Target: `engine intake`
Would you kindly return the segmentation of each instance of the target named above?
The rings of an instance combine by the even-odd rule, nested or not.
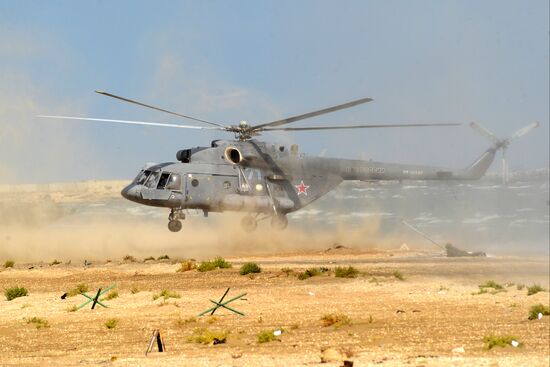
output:
[[[227,147],[224,152],[224,156],[226,160],[235,165],[242,163],[244,160],[244,158],[242,154],[237,148],[233,147]]]

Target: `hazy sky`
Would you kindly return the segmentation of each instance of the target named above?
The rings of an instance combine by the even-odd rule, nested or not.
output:
[[[549,1],[194,1],[0,1],[0,183],[59,181],[89,179],[131,178],[145,162],[173,161],[177,150],[188,146],[209,145],[211,139],[232,136],[219,133],[43,120],[35,119],[34,114],[58,114],[165,122],[179,121],[169,116],[94,94],[93,89],[105,90],[179,112],[229,124],[244,119],[252,123],[260,123],[366,96],[376,99],[369,104],[300,123],[294,126],[347,123],[478,122],[503,137],[535,120],[542,122],[538,130],[514,142],[508,151],[511,169],[549,166]],[[384,161],[428,164],[460,167],[471,163],[490,143],[466,126],[447,128],[298,133],[288,135],[264,134],[264,140],[299,143],[303,151],[315,155],[326,148],[326,156],[366,157]]]

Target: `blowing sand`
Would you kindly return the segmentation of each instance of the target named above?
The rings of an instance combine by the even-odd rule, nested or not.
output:
[[[17,284],[26,287],[30,295],[10,301],[0,300],[0,365],[38,365],[249,366],[320,366],[324,349],[333,348],[334,361],[323,365],[340,366],[346,358],[356,366],[371,365],[394,366],[405,364],[431,366],[454,365],[549,366],[549,317],[531,321],[527,319],[529,307],[537,303],[549,304],[548,291],[528,296],[526,289],[518,290],[516,285],[538,283],[548,288],[548,258],[510,258],[450,259],[436,256],[432,253],[379,250],[362,251],[342,248],[330,250],[229,258],[234,268],[203,273],[196,271],[176,272],[180,265],[171,260],[139,262],[96,262],[88,266],[80,264],[16,264],[15,268],[0,271],[0,290]],[[91,292],[115,282],[120,296],[105,302],[110,308],[82,309],[72,313],[69,308],[84,301],[82,295],[61,300],[62,294],[80,283],[88,284]],[[354,279],[337,278],[330,272],[304,280],[280,270],[286,267],[298,272],[310,267],[333,267],[351,264],[363,273]],[[210,306],[209,299],[218,299],[228,286],[232,288],[229,296],[247,292],[246,298],[231,305],[247,315],[243,317],[219,309],[215,316],[195,317]],[[226,344],[202,345],[189,340],[197,328],[229,332]],[[510,346],[484,350],[484,337],[490,335],[514,335],[523,345],[517,348]],[[150,336],[155,328],[160,328],[166,344],[167,352],[144,355]],[[505,285],[505,293],[474,295],[480,284],[489,279]],[[350,325],[324,327],[320,319],[327,314],[343,314],[351,319]],[[253,260],[262,266],[262,273],[251,276],[239,276],[239,264]],[[256,335],[261,331],[281,329],[282,333],[278,340],[260,344]],[[50,327],[38,329],[24,320],[36,316],[48,321]],[[153,295],[165,289],[177,292],[181,298],[153,299]],[[113,317],[119,321],[115,328],[109,330],[104,323]],[[393,274],[397,269],[405,276],[399,281]],[[464,348],[464,353],[452,351],[456,348]]]

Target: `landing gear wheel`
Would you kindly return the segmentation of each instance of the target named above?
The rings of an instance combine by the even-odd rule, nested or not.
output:
[[[171,232],[179,232],[182,228],[182,222],[178,220],[170,220],[168,224],[168,227]]]
[[[243,217],[241,221],[241,227],[247,232],[253,232],[257,227],[257,222],[255,218],[252,216],[248,215],[244,217]]]
[[[271,220],[271,225],[273,229],[279,230],[283,230],[287,227],[288,223],[288,218],[284,215],[274,215]]]

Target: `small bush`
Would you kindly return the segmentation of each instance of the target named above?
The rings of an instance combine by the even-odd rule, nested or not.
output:
[[[257,336],[258,340],[258,343],[264,343],[274,341],[279,339],[274,335],[274,330],[263,330],[259,332]]]
[[[26,324],[32,324],[38,329],[45,328],[49,328],[50,326],[48,321],[44,319],[36,317],[32,317],[24,320],[28,323]]]
[[[538,319],[538,314],[540,313],[543,315],[550,315],[550,309],[549,307],[542,304],[536,304],[531,307],[529,313],[528,319],[533,320]]]
[[[15,264],[16,263],[12,260],[6,260],[4,264],[4,268],[13,268]]]
[[[527,288],[527,294],[528,296],[533,295],[539,292],[543,292],[547,290],[545,289],[539,285],[537,284],[535,284]]]
[[[182,262],[181,263],[180,268],[177,269],[176,272],[186,272],[197,268],[196,262],[191,260],[187,260]]]
[[[87,284],[82,283],[80,284],[79,284],[74,288],[70,290],[67,292],[67,296],[71,297],[84,293],[88,292],[89,288]]]
[[[196,323],[197,321],[196,317],[190,317],[186,319],[182,319],[180,318],[176,321],[176,325],[180,327],[186,326],[187,324],[192,323]]]
[[[164,289],[166,290],[163,290],[158,294],[153,295],[153,300],[157,300],[158,298],[163,297],[165,301],[170,298],[178,298],[182,297],[177,293],[169,290]]]
[[[503,347],[505,347],[511,344],[514,340],[518,342],[520,347],[522,345],[516,337],[514,336],[506,335],[508,336],[497,336],[492,335],[484,337],[484,341],[485,345],[485,349],[489,350],[496,346]]]
[[[285,268],[281,268],[281,272],[286,274],[287,276],[287,277],[294,273],[294,270],[290,268],[286,267]]]
[[[220,257],[216,257],[213,261],[214,265],[218,268],[222,269],[227,268],[232,268],[232,264],[226,261],[224,258]]]
[[[131,255],[127,255],[123,257],[123,260],[129,262],[136,262],[136,259]]]
[[[198,328],[193,331],[193,335],[192,335],[187,339],[191,342],[209,345],[210,344],[216,345],[217,344],[222,344],[226,342],[229,333],[226,331],[211,331],[207,329],[203,328]]]
[[[298,279],[303,280],[307,279],[311,277],[318,276],[322,273],[321,272],[319,268],[308,268],[303,272],[298,274]]]
[[[394,270],[392,274],[395,278],[399,280],[404,281],[404,275],[398,270]]]
[[[357,269],[351,266],[347,266],[349,267],[336,267],[335,270],[335,277],[346,278],[355,278],[358,276],[359,272]]]
[[[74,306],[71,306],[67,308],[67,312],[76,312],[78,309],[76,305],[72,305]]]
[[[135,285],[133,286],[132,286],[130,290],[131,294],[135,294],[140,292],[139,288]]]
[[[485,288],[492,288],[496,290],[502,290],[505,288],[500,284],[499,284],[492,280],[487,280],[485,283],[478,286],[480,289]]]
[[[120,295],[119,294],[117,290],[112,290],[102,299],[105,300],[111,300],[116,298]]]
[[[4,293],[7,300],[10,301],[16,298],[22,297],[28,295],[28,290],[24,287],[15,286],[10,288],[6,289]]]
[[[153,261],[156,259],[152,256],[150,256],[146,258],[145,257],[143,261],[145,262],[149,261]]]
[[[231,268],[232,264],[228,262],[224,259],[222,257],[218,257],[214,259],[209,261],[204,261],[199,265],[197,269],[199,272],[203,272],[210,271],[217,269]]]
[[[523,284],[518,284],[516,287],[517,290],[521,290],[525,288],[525,285]]]
[[[114,318],[106,321],[105,324],[106,328],[110,329],[114,329],[117,325],[118,324],[118,320]]]
[[[163,255],[161,256],[160,256],[156,259],[159,260],[168,260],[171,258],[167,255]]]
[[[260,273],[261,271],[261,267],[256,264],[257,263],[250,262],[242,265],[240,269],[240,275],[246,275],[252,273]]]
[[[59,261],[56,259],[54,259],[50,264],[50,266],[54,266],[62,263],[60,262],[62,261]]]
[[[321,319],[323,326],[326,327],[334,325],[337,328],[345,325],[349,325],[351,323],[351,319],[347,316],[343,314],[325,314]]]

